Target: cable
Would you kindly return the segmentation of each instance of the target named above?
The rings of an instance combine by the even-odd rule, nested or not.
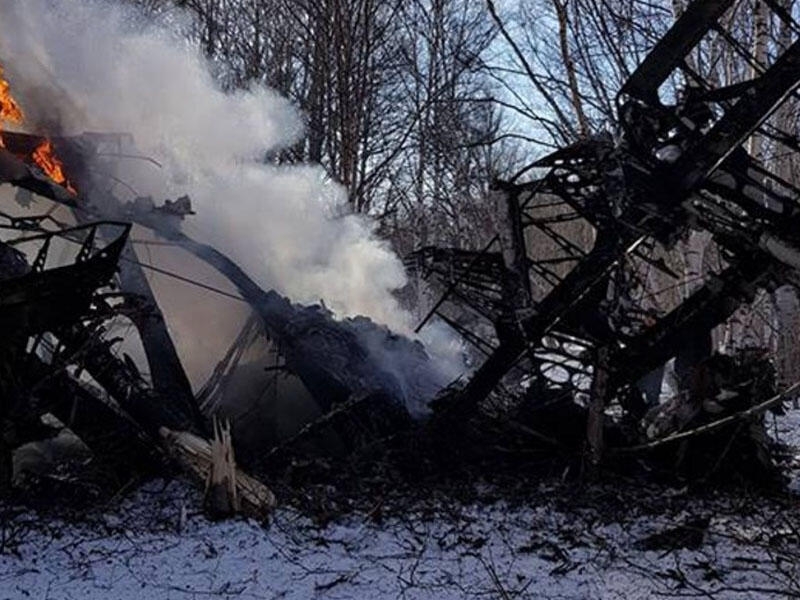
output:
[[[249,304],[247,300],[240,296],[210,285],[205,284],[162,268],[146,264],[136,260],[120,256],[120,260],[128,262],[164,275],[218,294],[222,296],[237,300]],[[130,243],[144,245],[165,245],[180,247],[180,245],[173,242],[148,241],[129,239]],[[84,225],[75,226],[71,226],[58,220],[51,216],[54,209],[51,209],[46,216],[56,224],[69,230],[84,227]],[[67,236],[63,235],[64,231],[46,231],[46,233],[57,235],[62,238],[75,243],[81,242]],[[69,207],[73,209],[90,214],[91,212],[82,207]],[[4,212],[0,211],[0,216],[8,218],[13,218]],[[61,206],[57,203],[54,203],[55,208]],[[39,227],[42,232],[44,228]]]
[[[123,257],[119,259],[139,266],[176,279],[184,282],[207,290],[229,298],[244,302],[249,304],[247,300],[242,297],[212,286],[197,281],[162,268],[146,264],[139,261]]]

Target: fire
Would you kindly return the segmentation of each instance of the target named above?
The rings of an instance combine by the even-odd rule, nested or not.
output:
[[[55,182],[65,187],[74,194],[75,190],[68,181],[63,171],[63,164],[54,154],[51,140],[45,139],[33,152],[31,157],[36,164]]]
[[[20,107],[13,97],[10,92],[10,86],[3,76],[3,70],[0,66],[0,122],[8,122],[16,124],[20,124],[24,121],[24,116]],[[0,126],[0,147],[4,147],[2,136],[2,129]]]
[[[63,186],[73,194],[78,193],[65,177],[63,164],[54,153],[52,144],[49,139],[45,139],[31,154],[30,159],[49,177],[55,182]],[[3,69],[0,65],[0,149],[5,147],[2,135],[2,123],[6,122],[18,125],[24,123],[24,114],[21,108],[11,94],[9,84],[3,76]]]

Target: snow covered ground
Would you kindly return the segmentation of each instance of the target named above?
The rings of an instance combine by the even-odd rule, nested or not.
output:
[[[246,520],[212,523],[192,512],[199,504],[198,493],[180,481],[149,483],[119,505],[69,524],[23,512],[1,523],[0,599],[40,598],[85,600],[146,598],[161,599],[222,598],[264,599],[351,598],[423,599],[478,598],[640,599],[658,597],[765,598],[800,597],[800,504],[791,499],[780,501],[742,495],[694,498],[679,490],[661,490],[656,503],[639,502],[602,484],[577,492],[554,483],[542,484],[535,495],[540,501],[517,506],[497,501],[485,504],[432,503],[401,519],[352,515],[321,528],[289,509],[280,509],[267,526]],[[709,524],[686,529],[673,543],[643,542],[648,536],[705,519]],[[797,442],[800,410],[777,420],[778,436]]]

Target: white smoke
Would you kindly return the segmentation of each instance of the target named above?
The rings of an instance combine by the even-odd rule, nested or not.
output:
[[[140,150],[164,165],[157,178],[147,176],[140,166],[132,183],[138,192],[159,198],[189,193],[198,216],[192,218],[189,233],[231,255],[262,287],[275,289],[302,303],[323,301],[339,316],[364,314],[401,332],[409,332],[411,316],[400,307],[392,292],[407,283],[401,262],[391,249],[374,235],[370,221],[355,215],[331,217],[347,201],[341,188],[329,180],[319,166],[277,167],[260,163],[266,152],[289,146],[302,135],[302,118],[288,101],[261,86],[227,95],[217,86],[200,51],[110,2],[63,0],[0,0],[0,61],[33,126],[56,122],[64,133],[99,131],[132,133]]]

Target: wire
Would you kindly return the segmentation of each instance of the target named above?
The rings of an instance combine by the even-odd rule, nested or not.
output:
[[[247,300],[240,296],[201,282],[197,281],[162,268],[140,262],[140,261],[120,256],[120,260],[128,262],[164,275],[229,298],[249,304]],[[66,231],[45,231],[41,226],[37,228],[45,233],[38,236],[31,236],[31,239],[35,239],[47,234],[54,234],[76,243],[81,243],[62,234],[85,227],[86,225],[71,226],[56,219],[50,214],[55,210],[51,208],[45,215],[51,220],[58,225],[66,228]],[[149,246],[152,245],[160,245],[180,247],[180,245],[173,242],[164,242],[129,239],[129,243]],[[91,215],[90,211],[82,207],[69,207],[74,210],[78,210]],[[0,210],[0,217],[13,218],[12,216]],[[24,241],[29,238],[19,239],[13,241],[17,242]],[[53,205],[59,207],[58,202]]]
[[[124,257],[120,257],[121,260],[128,262],[153,271],[173,278],[218,294],[229,298],[250,304],[247,300],[240,296],[201,282],[197,281],[162,268],[146,264],[136,260]]]

